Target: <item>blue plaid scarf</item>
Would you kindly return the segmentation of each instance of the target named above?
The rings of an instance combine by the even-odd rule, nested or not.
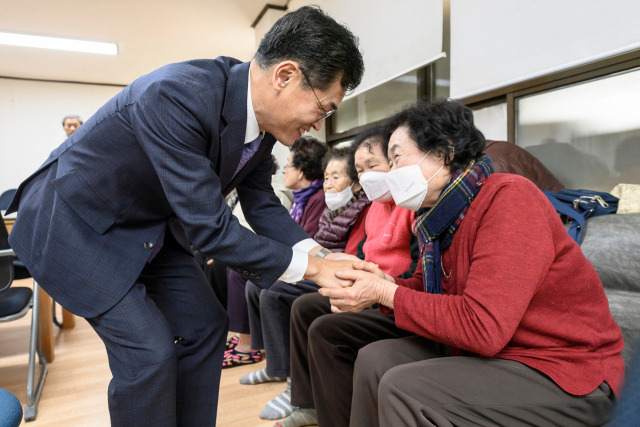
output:
[[[435,205],[413,222],[413,234],[417,236],[421,247],[422,267],[426,293],[442,294],[442,288],[441,277],[442,273],[441,254],[450,244],[471,203],[479,192],[483,181],[494,171],[489,156],[484,156],[476,162],[472,160],[465,170],[460,170],[453,174],[450,182],[443,190]]]

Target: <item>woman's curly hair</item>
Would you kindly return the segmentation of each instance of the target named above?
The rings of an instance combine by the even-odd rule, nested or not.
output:
[[[291,152],[293,153],[291,166],[298,168],[302,171],[306,179],[312,181],[324,178],[323,159],[329,149],[325,144],[310,136],[304,136],[297,139],[291,147]]]
[[[435,153],[443,157],[446,165],[450,165],[452,172],[466,168],[471,159],[478,160],[482,155],[486,143],[485,136],[474,126],[473,112],[461,102],[453,99],[439,99],[434,102],[420,101],[398,113],[389,119],[386,128],[386,139],[388,140],[394,131],[400,127],[406,126],[410,137],[414,140],[421,151]]]

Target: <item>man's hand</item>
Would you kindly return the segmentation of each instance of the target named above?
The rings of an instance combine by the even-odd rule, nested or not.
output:
[[[325,259],[334,260],[348,260],[358,262],[362,262],[362,260],[354,255],[348,254],[341,252],[333,252],[327,255],[326,255]]]
[[[309,255],[309,263],[304,278],[313,281],[321,287],[346,287],[351,285],[353,281],[338,278],[335,274],[336,271],[345,271],[352,270],[353,261],[347,260],[332,260],[327,258],[332,255],[327,255],[327,257],[323,259]]]
[[[359,270],[348,270],[336,272],[336,276],[341,279],[353,281],[353,286],[345,288],[323,288],[318,291],[323,295],[329,297],[333,312],[341,312],[345,311],[358,312],[376,303],[382,304],[393,309],[393,297],[398,286],[374,273],[361,269]]]

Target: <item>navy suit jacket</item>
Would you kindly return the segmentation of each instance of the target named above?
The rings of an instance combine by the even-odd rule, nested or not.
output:
[[[197,60],[168,65],[136,80],[104,105],[68,139],[54,151],[42,166],[21,185],[8,211],[19,211],[9,243],[34,277],[53,298],[70,311],[84,317],[95,317],[115,305],[135,282],[163,232],[168,229],[188,252],[190,243],[207,256],[229,265],[266,288],[278,279],[290,263],[294,244],[308,237],[304,230],[291,219],[271,188],[271,151],[276,138],[266,133],[256,153],[234,178],[244,145],[249,64],[221,56],[214,60]],[[246,217],[257,236],[240,225],[223,199],[235,186]]]

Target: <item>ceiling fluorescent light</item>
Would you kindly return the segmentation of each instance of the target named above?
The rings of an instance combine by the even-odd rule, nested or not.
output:
[[[118,46],[114,43],[100,42],[52,37],[0,32],[0,44],[7,45],[48,49],[69,51],[113,55],[118,55]]]

